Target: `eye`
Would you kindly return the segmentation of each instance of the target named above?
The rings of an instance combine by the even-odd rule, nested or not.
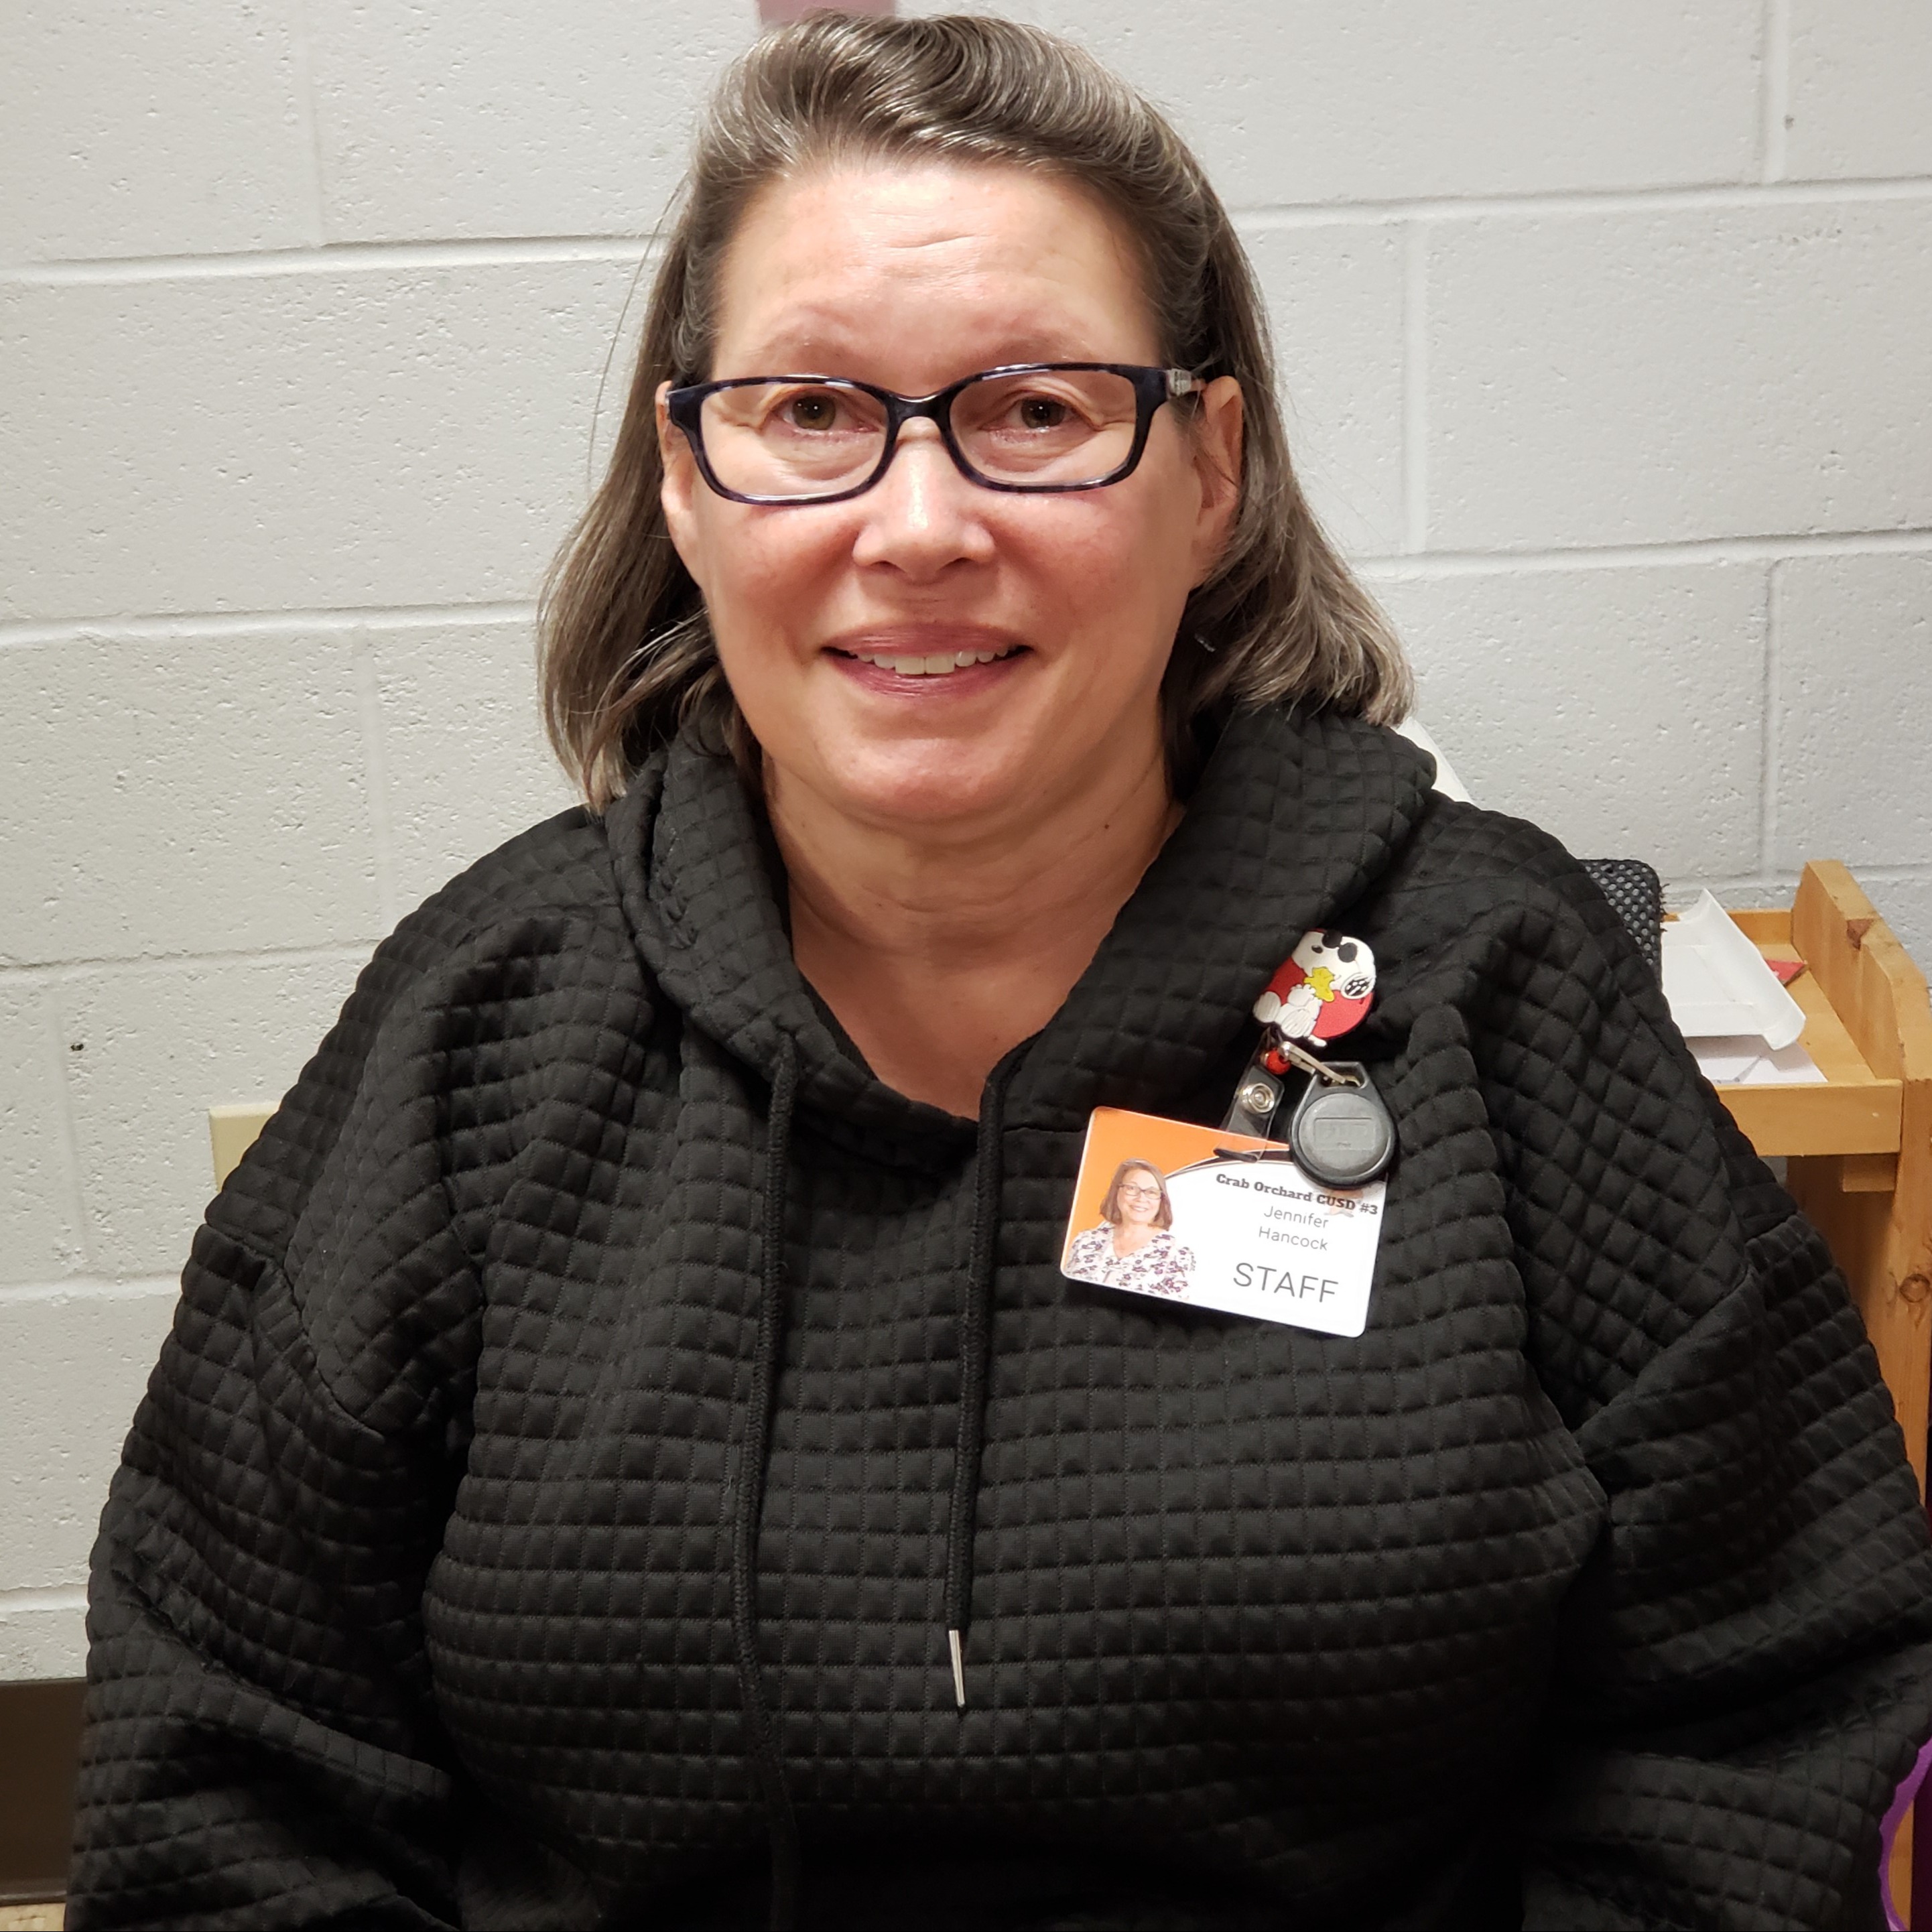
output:
[[[1056,399],[1041,395],[1032,395],[1021,399],[1016,412],[1022,427],[1030,430],[1048,430],[1061,427],[1069,421],[1072,413],[1065,404]]]
[[[796,394],[784,404],[782,413],[788,427],[806,430],[818,430],[831,428],[836,422],[838,412],[836,399],[829,392],[807,392]]]
[[[1358,948],[1354,942],[1344,942],[1337,950],[1337,956],[1344,963],[1352,963],[1357,956]]]
[[[992,381],[981,386],[982,394],[968,390],[959,419],[970,430],[977,427],[996,435],[1057,440],[1091,433],[1097,419],[1094,400],[1066,380],[1030,377]]]

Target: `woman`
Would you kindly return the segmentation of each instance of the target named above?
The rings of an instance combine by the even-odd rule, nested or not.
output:
[[[1194,1264],[1193,1252],[1172,1235],[1173,1214],[1161,1170],[1149,1161],[1130,1160],[1120,1162],[1100,1205],[1101,1224],[1075,1237],[1069,1246],[1064,1270],[1073,1279],[1150,1294],[1184,1295]]]
[[[1399,653],[1312,523],[1287,465],[1256,296],[1228,220],[1188,153],[1147,104],[1070,47],[998,20],[819,20],[764,40],[721,92],[662,262],[614,466],[553,587],[544,664],[550,719],[590,802],[488,858],[403,923],[196,1238],[178,1319],[131,1433],[96,1553],[76,1924],[714,1925],[1840,1924],[1871,1910],[1879,1815],[1932,1720],[1932,1561],[1886,1395],[1826,1254],[1700,1083],[1632,946],[1568,858],[1531,828],[1432,797],[1428,762],[1383,727],[1407,696]],[[1213,1124],[1256,1045],[1250,1006],[1305,931],[1366,940],[1381,967],[1378,1004],[1349,1038],[1400,1129],[1366,1334],[1352,1340],[1071,1289],[1057,1267],[1084,1124],[1101,1104]]]

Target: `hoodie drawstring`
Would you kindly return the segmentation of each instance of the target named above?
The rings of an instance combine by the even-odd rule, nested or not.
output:
[[[966,1296],[960,1319],[960,1381],[954,1478],[947,1536],[944,1605],[956,1706],[966,1706],[963,1646],[970,1625],[975,1519],[984,1442],[990,1366],[992,1292],[996,1268],[1003,1172],[1003,1120],[1006,1088],[1024,1051],[1024,1043],[1004,1058],[988,1077],[980,1115],[975,1159],[975,1208]]]
[[[775,1730],[764,1696],[757,1651],[757,1546],[766,1462],[769,1456],[784,1319],[784,1242],[787,1184],[798,1071],[797,1047],[789,1035],[780,1034],[778,1062],[771,1089],[763,1176],[762,1279],[756,1354],[734,1496],[730,1569],[732,1621],[740,1694],[752,1762],[764,1800],[771,1849],[770,1924],[773,1932],[789,1932],[797,1918],[800,1876],[800,1840]]]
[[[782,1034],[770,1101],[762,1178],[761,1297],[751,1389],[731,1502],[730,1594],[736,1673],[751,1761],[764,1802],[771,1848],[771,1932],[789,1932],[797,1920],[800,1885],[800,1843],[773,1722],[764,1695],[756,1642],[758,1540],[786,1316],[784,1259],[785,1207],[798,1072],[796,1042]],[[982,1102],[976,1144],[974,1214],[966,1294],[960,1322],[961,1372],[955,1468],[946,1547],[944,1604],[956,1704],[964,1708],[964,1643],[970,1624],[974,1521],[984,1443],[1003,1169],[1003,1122],[1006,1088],[1024,1051],[1017,1048],[992,1071]]]

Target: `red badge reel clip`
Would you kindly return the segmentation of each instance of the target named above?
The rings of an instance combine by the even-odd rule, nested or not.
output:
[[[1252,1010],[1264,1028],[1260,1046],[1240,1081],[1222,1127],[1227,1131],[1280,1139],[1274,1125],[1288,1080],[1297,1072],[1306,1078],[1285,1136],[1296,1164],[1316,1184],[1332,1188],[1360,1188],[1388,1171],[1397,1144],[1394,1123],[1362,1063],[1325,1060],[1318,1054],[1362,1021],[1372,1004],[1377,974],[1372,951],[1366,943],[1330,930],[1306,933],[1270,980]]]

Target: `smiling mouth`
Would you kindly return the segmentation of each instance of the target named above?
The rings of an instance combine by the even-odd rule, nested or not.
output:
[[[930,655],[910,655],[856,651],[838,652],[858,662],[870,664],[904,677],[934,677],[946,676],[959,670],[1011,658],[1025,647],[1014,644],[998,650],[964,650]]]

